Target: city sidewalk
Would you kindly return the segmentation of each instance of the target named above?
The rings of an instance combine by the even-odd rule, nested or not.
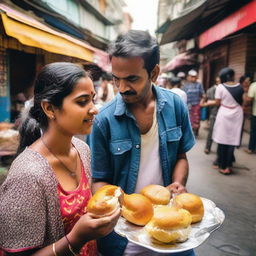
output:
[[[201,196],[209,199],[215,202],[217,206],[223,210],[226,216],[224,223],[217,231],[213,232],[209,238],[200,246],[195,250],[198,256],[252,256],[256,255],[256,251],[255,234],[256,228],[255,224],[256,214],[255,208],[256,204],[255,190],[256,178],[256,154],[250,155],[244,152],[244,148],[248,145],[249,135],[244,132],[242,146],[235,150],[236,163],[234,165],[234,173],[226,176],[219,173],[216,169],[212,168],[212,164],[216,156],[216,144],[213,144],[212,153],[208,155],[204,154],[205,141],[207,130],[204,129],[206,123],[203,122],[196,145],[188,154],[188,158],[190,163],[190,173],[187,186],[189,192],[195,193]]]

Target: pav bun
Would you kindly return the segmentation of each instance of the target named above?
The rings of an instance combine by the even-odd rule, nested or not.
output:
[[[145,226],[145,228],[149,235],[153,238],[153,242],[156,241],[162,243],[169,243],[182,242],[188,239],[191,228],[190,223],[191,225],[192,218],[191,214],[187,210],[179,208],[166,206],[160,206],[155,209],[154,215],[150,222]]]
[[[204,215],[204,206],[201,198],[198,196],[194,194],[190,193],[183,193],[176,196],[175,197],[173,201],[173,205],[177,207],[181,207],[181,208],[185,209],[191,213],[192,217],[192,223],[195,223],[201,221]]]
[[[153,215],[153,206],[149,199],[144,196],[143,195],[134,193],[134,194],[127,195],[129,194],[124,194],[122,210],[122,216],[128,221],[132,223],[140,226],[144,226],[145,225],[149,222]]]
[[[87,211],[96,215],[100,216],[100,217],[111,214],[113,212],[120,206],[119,202],[119,198],[122,194],[121,188],[117,186],[111,185],[106,185],[97,190],[96,192],[90,199],[87,206]]]
[[[143,188],[140,192],[143,195],[150,199],[150,201],[154,204],[163,205],[167,205],[170,201],[171,196],[171,192],[166,188],[163,186],[159,185],[155,185],[151,184]]]

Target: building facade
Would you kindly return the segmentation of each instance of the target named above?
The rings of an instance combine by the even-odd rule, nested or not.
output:
[[[0,121],[14,122],[18,115],[25,100],[30,99],[33,95],[33,85],[34,79],[38,71],[45,65],[52,62],[61,61],[69,61],[87,67],[91,65],[95,65],[101,70],[110,71],[110,66],[107,53],[105,52],[108,42],[120,33],[120,25],[122,22],[123,13],[122,8],[124,4],[123,1],[111,0],[82,0],[78,1],[72,0],[43,0],[39,1],[35,0],[3,0],[0,4],[0,99]],[[109,15],[111,13],[115,15]]]

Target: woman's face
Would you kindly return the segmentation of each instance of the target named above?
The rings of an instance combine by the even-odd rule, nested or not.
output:
[[[70,136],[81,134],[90,134],[93,123],[94,117],[98,112],[93,102],[95,94],[93,83],[91,79],[87,77],[82,77],[84,78],[79,79],[72,92],[72,93],[65,97],[62,104],[61,108],[54,107],[54,112],[55,118],[54,122],[55,128],[59,129],[60,133],[66,134]]]

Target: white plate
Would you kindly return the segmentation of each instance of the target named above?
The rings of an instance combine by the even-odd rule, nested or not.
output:
[[[225,215],[223,211],[217,207],[214,202],[206,198],[202,198],[205,210],[204,216],[201,222],[191,225],[191,232],[188,239],[185,242],[173,244],[158,244],[152,243],[151,239],[143,227],[137,226],[128,222],[122,217],[120,217],[117,224],[115,228],[115,232],[120,235],[127,238],[131,242],[160,253],[174,253],[186,251],[197,247],[205,241],[210,235],[214,231],[219,228],[225,219]]]

